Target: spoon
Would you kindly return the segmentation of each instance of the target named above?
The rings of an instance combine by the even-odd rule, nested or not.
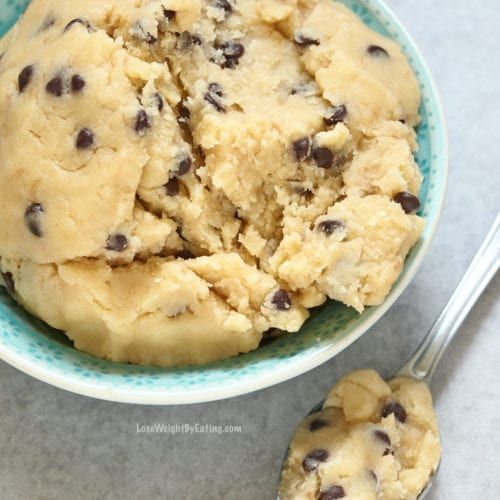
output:
[[[397,372],[396,376],[411,378],[420,382],[429,383],[444,352],[468,314],[488,284],[498,271],[500,263],[500,214],[498,214],[492,227],[452,296],[409,361]],[[432,483],[439,469],[439,465],[425,487],[419,495],[418,500],[423,500],[428,494],[431,489]],[[318,411],[322,408],[324,401],[314,407],[309,415]],[[283,460],[281,468],[282,473],[288,454],[288,449]]]

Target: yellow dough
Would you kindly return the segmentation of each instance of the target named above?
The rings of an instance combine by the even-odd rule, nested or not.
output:
[[[374,370],[363,370],[352,373],[343,378],[332,388],[321,410],[307,417],[299,426],[292,441],[280,485],[280,500],[330,500],[336,498],[343,498],[359,500],[415,500],[437,468],[441,454],[437,421],[430,392],[426,385],[406,378],[397,378],[386,383]]]
[[[24,16],[0,44],[0,265],[4,283],[24,307],[57,329],[65,330],[78,349],[110,360],[162,366],[209,362],[255,349],[268,329],[296,332],[308,317],[308,310],[331,297],[360,311],[383,301],[401,271],[406,256],[421,234],[424,222],[416,214],[421,175],[413,157],[420,96],[417,82],[398,45],[370,30],[343,5],[329,0],[86,0],[33,0]]]

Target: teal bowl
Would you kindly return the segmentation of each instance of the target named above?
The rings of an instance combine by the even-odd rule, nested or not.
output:
[[[421,112],[422,122],[418,130],[419,151],[417,157],[424,179],[421,195],[421,214],[426,220],[426,227],[421,239],[407,259],[403,273],[382,305],[369,308],[361,315],[337,302],[330,302],[315,310],[300,332],[277,338],[253,352],[223,361],[201,366],[166,369],[119,364],[97,359],[77,351],[63,333],[52,329],[23,310],[4,292],[0,290],[0,358],[31,376],[63,389],[91,397],[114,401],[145,404],[186,404],[218,400],[252,392],[287,380],[309,371],[333,357],[359,338],[387,311],[407,286],[421,265],[435,231],[443,205],[447,181],[448,149],[445,119],[436,87],[418,48],[392,12],[381,0],[343,0],[345,4],[363,19],[373,29],[391,37],[401,45],[419,79],[423,96]],[[27,6],[29,0],[0,0],[0,34],[5,33]]]

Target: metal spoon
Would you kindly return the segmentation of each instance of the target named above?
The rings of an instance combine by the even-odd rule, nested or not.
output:
[[[396,376],[412,378],[421,382],[429,383],[444,352],[473,306],[498,270],[500,265],[500,213],[480,248],[452,296],[443,310],[430,329],[423,341],[409,361],[399,370]],[[439,464],[437,469],[419,496],[418,500],[423,500],[429,492],[433,481],[439,469]],[[309,414],[319,411],[323,405],[323,401],[313,408]],[[288,449],[283,460],[281,468],[283,470],[289,450]]]

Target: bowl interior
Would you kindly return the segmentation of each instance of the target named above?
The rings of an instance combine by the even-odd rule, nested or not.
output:
[[[422,122],[418,130],[419,151],[417,157],[424,179],[421,195],[421,213],[426,219],[426,228],[420,241],[408,257],[403,274],[383,305],[367,309],[362,315],[338,303],[330,302],[315,310],[299,333],[287,335],[271,340],[254,352],[220,362],[203,366],[165,369],[117,364],[93,358],[77,351],[63,333],[52,329],[23,310],[0,288],[0,357],[23,371],[52,384],[79,393],[99,398],[129,402],[160,404],[192,403],[219,399],[245,393],[283,381],[311,369],[335,355],[359,337],[385,312],[401,293],[417,270],[432,237],[439,217],[444,196],[447,172],[447,150],[446,129],[439,101],[433,82],[418,50],[402,27],[385,5],[380,0],[344,0],[343,2],[362,18],[370,27],[393,38],[402,46],[420,81],[423,97],[421,110]],[[0,34],[4,34],[26,7],[28,0],[0,0]]]

